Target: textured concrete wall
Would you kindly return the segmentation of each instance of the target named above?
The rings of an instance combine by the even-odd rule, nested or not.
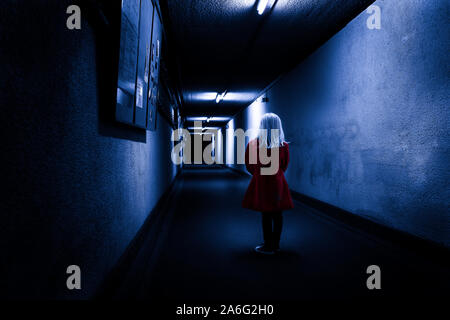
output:
[[[279,114],[283,121],[287,138],[291,143],[291,163],[287,176],[290,187],[294,190],[390,227],[450,246],[449,180],[450,141],[449,78],[449,2],[444,0],[401,0],[375,2],[381,9],[381,30],[370,30],[365,26],[369,14],[364,12],[297,67],[286,75],[268,91],[269,100],[264,109]],[[234,120],[245,125],[253,111],[250,107]]]
[[[85,298],[91,296],[122,254],[174,177],[176,169],[170,161],[171,129],[163,118],[159,116],[157,132],[146,132],[119,125],[104,115],[115,109],[113,97],[109,96],[116,65],[113,48],[109,48],[104,34],[99,33],[101,21],[97,21],[93,11],[90,18],[88,8],[82,3],[82,31],[69,31],[66,27],[66,8],[74,1],[2,1],[0,24],[2,46],[0,50],[0,100],[2,111],[0,126],[2,140],[1,173],[2,185],[0,242],[2,250],[0,286],[1,296],[37,298]],[[80,265],[82,272],[82,290],[70,292],[66,289],[66,267],[72,264]]]

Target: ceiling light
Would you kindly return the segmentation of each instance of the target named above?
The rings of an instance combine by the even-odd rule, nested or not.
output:
[[[189,121],[205,121],[209,118],[205,117],[187,117],[186,120]]]
[[[210,116],[209,121],[220,121],[218,122],[223,121],[227,121],[231,119],[231,117],[211,117]]]
[[[215,92],[193,92],[189,94],[188,94],[186,98],[187,100],[196,101],[212,101],[216,99],[217,93]]]
[[[239,91],[231,92],[227,90],[223,93],[213,92],[193,92],[186,95],[186,99],[193,102],[214,101],[217,99],[219,102],[224,101],[229,102],[227,101],[236,102],[250,102],[254,100],[258,95],[258,91]],[[207,119],[204,117],[204,122]]]
[[[217,130],[221,128],[219,127],[189,127],[186,129],[191,130]]]
[[[219,116],[204,117],[198,116],[189,116],[185,118],[187,119],[186,120],[191,122],[198,121],[215,122],[219,122],[228,121],[232,118],[231,117]]]
[[[258,14],[261,15],[263,14],[267,6],[268,2],[268,0],[259,0],[259,2],[257,8]]]
[[[221,102],[225,96],[226,95],[226,91],[225,90],[222,94],[218,93],[217,92],[216,101],[217,104]]]

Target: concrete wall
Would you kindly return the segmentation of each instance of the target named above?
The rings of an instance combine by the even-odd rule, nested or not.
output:
[[[286,136],[290,142],[291,162],[287,177],[290,187],[294,190],[382,224],[450,247],[450,196],[448,164],[450,160],[450,138],[449,79],[450,51],[448,14],[450,3],[444,0],[414,0],[380,1],[374,2],[381,8],[381,30],[370,30],[365,26],[370,14],[364,12],[293,70],[287,74],[268,91],[269,102],[261,106],[255,103],[235,118],[234,122],[248,128],[251,122],[250,118],[261,109],[279,114],[284,123]]]
[[[119,38],[109,29],[103,29],[103,23],[87,5],[88,1],[82,2],[82,31],[69,31],[66,27],[66,8],[77,1],[8,0],[1,3],[0,24],[2,44],[0,51],[0,100],[2,111],[0,122],[2,149],[0,172],[2,183],[0,246],[2,250],[0,286],[2,296],[10,298],[90,298],[118,260],[176,174],[176,169],[170,160],[170,135],[172,130],[163,118],[159,116],[156,133],[138,130],[117,124],[111,119],[114,112],[114,76],[117,66],[114,45],[108,41]],[[82,271],[82,291],[68,291],[66,287],[66,267],[72,264],[79,265]]]

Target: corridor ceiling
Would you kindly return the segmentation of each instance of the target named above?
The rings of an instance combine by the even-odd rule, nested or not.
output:
[[[256,9],[259,0],[161,0],[161,6],[165,20],[170,44],[178,66],[178,80],[182,91],[183,103],[181,113],[185,116],[200,116],[209,115],[232,116],[255,99],[259,93],[279,76],[299,63],[371,4],[374,0],[270,0],[267,8],[263,15],[259,15]],[[224,100],[217,104],[215,100],[217,92],[223,92],[227,91]]]

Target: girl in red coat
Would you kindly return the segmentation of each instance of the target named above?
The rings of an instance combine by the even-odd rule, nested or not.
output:
[[[288,185],[285,178],[284,173],[288,167],[289,157],[289,148],[284,138],[284,134],[280,118],[275,113],[267,113],[261,119],[258,138],[249,142],[246,149],[245,161],[247,170],[252,174],[252,178],[243,200],[243,207],[261,212],[264,242],[263,244],[255,248],[256,252],[267,254],[273,254],[279,250],[279,245],[282,228],[282,211],[294,208]]]

